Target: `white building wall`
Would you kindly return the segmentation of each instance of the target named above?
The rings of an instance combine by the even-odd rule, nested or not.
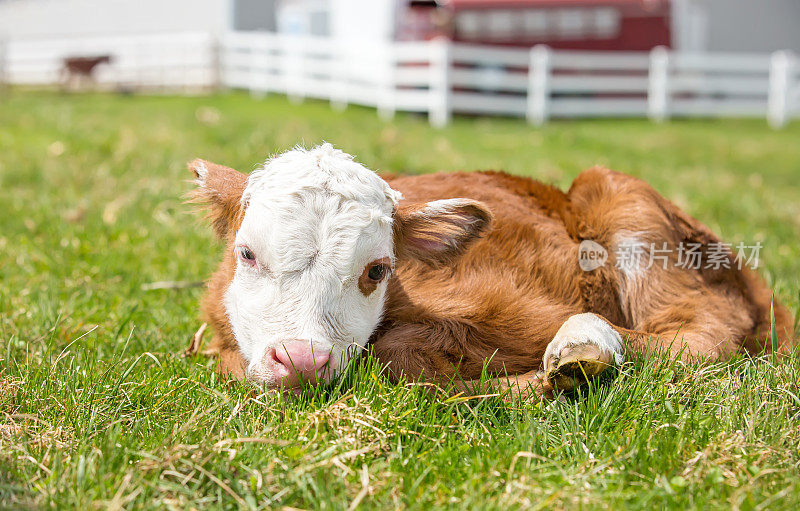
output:
[[[673,0],[674,29],[673,34],[676,49],[691,51],[718,51],[769,52],[782,49],[790,49],[800,52],[800,0]]]
[[[230,0],[5,0],[0,2],[0,38],[54,37],[92,35],[108,35],[139,34],[151,32],[192,31],[220,34],[231,26],[232,9]]]
[[[390,41],[394,39],[398,9],[402,2],[401,0],[280,0],[277,9],[277,31],[288,34],[323,35],[346,41]]]
[[[369,40],[390,41],[394,39],[396,16],[399,2],[395,0],[380,0],[374,1],[352,0],[331,0],[332,8],[331,25],[332,33],[335,37],[347,40]]]
[[[752,52],[773,51],[781,49],[792,49],[800,52],[800,0],[704,0],[708,7],[709,27],[707,49],[711,51],[745,51]]]

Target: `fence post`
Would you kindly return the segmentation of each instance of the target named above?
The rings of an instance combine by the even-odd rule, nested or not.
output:
[[[790,52],[786,51],[777,51],[771,54],[769,77],[769,84],[767,114],[767,119],[770,126],[775,129],[781,128],[788,122],[791,99],[790,95],[792,91],[794,69],[792,56]]]
[[[450,41],[446,39],[436,39],[430,43],[430,69],[431,73],[429,87],[430,102],[429,109],[429,122],[436,127],[443,127],[451,121],[452,110],[451,97],[452,93],[451,88],[450,70],[452,63],[452,46]]]
[[[664,121],[669,115],[669,82],[668,84],[670,62],[668,50],[662,46],[657,46],[651,50],[649,60],[648,95],[648,117],[652,120],[658,122]]]
[[[225,42],[225,34],[217,37],[211,35],[210,48],[209,47],[210,55],[210,74],[209,78],[211,91],[214,92],[224,89],[226,85],[225,72],[224,68],[225,64],[224,58],[228,57],[224,54]]]
[[[0,92],[7,85],[10,80],[8,70],[8,43],[6,39],[0,37]]]
[[[263,44],[261,57],[258,61],[261,67],[260,72],[262,91],[262,97],[264,97],[271,91],[275,92],[275,75],[272,71],[271,66],[275,65],[278,60],[277,56],[280,50],[280,43],[276,38],[275,34],[267,32],[263,34]]]
[[[527,118],[528,122],[534,125],[539,126],[543,125],[549,118],[550,83],[551,65],[551,49],[545,45],[537,45],[530,49],[529,56],[528,82],[527,101]]]
[[[389,41],[380,51],[380,68],[382,69],[379,81],[378,103],[377,108],[379,116],[386,121],[394,118],[396,107],[395,88],[395,73],[396,61],[393,44]]]
[[[293,36],[282,36],[282,47],[286,89],[286,93],[290,102],[296,104],[302,103],[305,97],[304,65],[304,61],[306,54],[306,39],[301,36]]]
[[[249,74],[249,86],[250,96],[255,99],[263,99],[266,95],[266,91],[263,83],[266,70],[262,66],[264,60],[268,49],[265,45],[267,42],[267,34],[261,34],[253,33],[250,45]]]
[[[343,111],[347,108],[348,102],[348,88],[350,73],[350,66],[348,56],[349,48],[340,40],[333,42],[331,58],[333,62],[333,68],[331,76],[331,86],[330,103],[332,108],[337,111]]]

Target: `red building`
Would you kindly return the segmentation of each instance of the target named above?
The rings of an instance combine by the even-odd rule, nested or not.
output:
[[[411,1],[407,14],[398,34],[400,39],[427,39],[443,35],[457,42],[529,47],[542,43],[560,49],[609,50],[645,51],[659,45],[671,46],[671,0],[441,0],[437,1]]]

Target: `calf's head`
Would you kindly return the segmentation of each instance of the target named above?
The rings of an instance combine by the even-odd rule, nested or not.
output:
[[[247,365],[247,377],[271,387],[299,385],[301,381],[329,380],[365,345],[382,318],[387,287],[398,258],[412,258],[430,264],[445,264],[459,255],[470,242],[488,229],[492,216],[479,202],[467,199],[450,199],[424,203],[399,204],[402,196],[377,175],[330,145],[325,144],[310,150],[296,149],[271,159],[248,176],[234,170],[198,159],[189,164],[198,185],[194,198],[207,205],[209,217],[216,234],[227,243],[226,273],[232,277],[222,300],[233,334]]]

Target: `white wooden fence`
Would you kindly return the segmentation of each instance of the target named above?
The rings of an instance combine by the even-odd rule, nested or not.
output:
[[[207,33],[163,33],[132,35],[94,36],[62,38],[16,39],[0,43],[0,79],[13,84],[43,85],[59,83],[63,80],[62,71],[64,58],[71,57],[110,55],[112,59],[111,63],[98,65],[94,77],[100,86],[120,88],[145,89],[200,89],[215,86],[218,81],[217,45],[214,37]]]
[[[255,95],[280,92],[295,102],[307,97],[329,100],[336,109],[355,104],[374,106],[382,116],[389,117],[397,111],[425,112],[435,126],[446,125],[453,114],[522,116],[539,125],[551,118],[578,117],[649,117],[657,122],[672,117],[743,116],[766,117],[775,128],[800,115],[800,64],[794,54],[784,51],[771,54],[674,53],[659,47],[650,52],[594,52],[550,50],[547,46],[521,49],[455,44],[445,41],[356,44],[324,38],[290,36],[259,32],[231,32],[218,41],[208,34],[198,33],[10,41],[0,48],[0,79],[12,83],[57,83],[64,56],[111,54],[114,62],[99,67],[98,82],[118,86],[176,89],[208,88],[219,85],[249,90]]]
[[[531,123],[541,124],[554,117],[647,117],[659,121],[672,117],[765,116],[773,127],[783,126],[790,118],[800,116],[800,66],[796,57],[787,51],[771,54],[680,54],[659,47],[648,53],[556,51],[543,47],[516,49],[456,44],[438,41],[352,47],[323,38],[296,37],[263,33],[230,33],[222,42],[222,79],[225,86],[247,89],[258,95],[276,91],[298,101],[305,97],[328,99],[338,109],[349,103],[375,106],[382,115],[390,115],[397,110],[427,112],[433,125],[445,125],[453,113],[488,115],[525,116]]]

